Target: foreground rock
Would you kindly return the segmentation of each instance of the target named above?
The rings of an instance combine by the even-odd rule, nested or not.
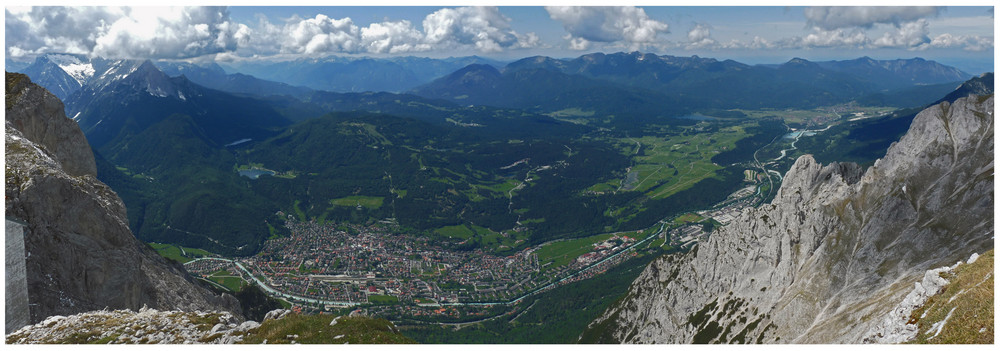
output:
[[[227,311],[240,315],[239,301],[229,295],[216,295],[199,285],[178,265],[169,262],[134,237],[129,229],[124,204],[111,189],[96,179],[93,154],[76,123],[63,115],[61,104],[48,92],[34,84],[24,75],[7,73],[6,77],[5,174],[5,195],[6,216],[24,222],[24,265],[26,272],[29,318],[28,323],[36,323],[54,315],[65,315],[108,308],[137,310],[145,305],[159,309],[194,311]]]
[[[139,312],[124,310],[88,312],[69,316],[52,316],[37,324],[24,327],[6,337],[6,342],[12,344],[225,344],[243,343],[264,344],[333,344],[414,343],[411,339],[404,337],[390,321],[360,316],[304,315],[292,313],[288,310],[272,310],[262,323],[251,321],[241,322],[228,312],[202,312],[160,311],[143,307]]]
[[[981,263],[979,254],[973,254],[966,262],[958,262],[951,266],[935,268],[927,271],[920,282],[916,283],[910,293],[875,326],[864,340],[865,343],[900,343],[914,341],[925,343],[993,343],[993,310],[992,306],[993,290],[993,250],[985,254]],[[961,315],[970,317],[947,325],[948,321],[956,310]],[[945,318],[928,317],[928,313],[936,309],[944,312]],[[946,326],[949,332],[956,331],[936,340]]]
[[[853,164],[819,165],[809,154],[798,159],[787,175],[773,203],[744,211],[738,218],[687,254],[666,256],[653,262],[633,284],[626,297],[594,322],[581,338],[586,342],[666,343],[860,343],[864,341],[900,341],[878,337],[883,319],[909,294],[930,268],[945,266],[993,248],[993,121],[994,99],[990,97],[970,97],[930,107],[915,117],[907,134],[889,149],[886,156],[865,172]]]
[[[200,312],[160,311],[153,309],[143,308],[136,312],[129,310],[97,311],[67,316],[52,316],[33,326],[27,326],[7,336],[5,342],[17,344],[46,344],[61,343],[84,344],[88,343],[101,344],[189,344],[193,343],[232,344],[241,341],[247,332],[261,325],[253,321],[240,322],[236,317],[227,312]]]

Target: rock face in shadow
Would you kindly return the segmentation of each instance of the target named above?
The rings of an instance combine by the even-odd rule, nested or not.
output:
[[[24,244],[30,318],[32,324],[54,315],[66,315],[105,308],[137,310],[146,305],[152,308],[175,310],[225,310],[241,315],[237,300],[229,295],[219,296],[200,286],[178,264],[169,262],[133,236],[129,229],[124,204],[111,189],[96,179],[95,162],[90,148],[75,122],[64,116],[61,102],[48,92],[34,84],[25,75],[6,73],[6,80],[5,171],[6,193],[6,216],[25,222]]]
[[[96,164],[84,134],[76,124],[64,116],[64,105],[56,96],[30,81],[27,76],[16,74],[7,74],[6,97],[6,123],[21,133],[24,137],[47,150],[61,166],[63,171],[71,176],[96,175]]]
[[[993,248],[993,95],[982,97],[973,96],[932,106],[917,115],[905,137],[889,148],[887,155],[866,171],[853,164],[820,165],[809,155],[800,157],[787,175],[773,203],[749,210],[687,254],[666,256],[654,261],[632,285],[626,297],[591,324],[580,340],[594,342],[659,343],[855,343],[877,340],[875,326],[908,294],[930,268],[945,266]]]

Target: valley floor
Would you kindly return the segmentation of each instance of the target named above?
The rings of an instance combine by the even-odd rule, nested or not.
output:
[[[712,226],[723,224],[742,209],[759,202],[762,193],[758,188],[768,182],[764,180],[734,193],[729,199],[713,208],[663,219],[652,227],[636,231],[608,233],[578,239],[558,240],[527,248],[510,256],[498,256],[478,250],[460,251],[445,249],[426,238],[399,234],[396,226],[388,221],[370,226],[343,224],[287,221],[291,237],[270,239],[259,254],[253,257],[233,259],[208,255],[188,261],[184,265],[193,274],[231,290],[241,288],[245,283],[231,281],[241,279],[259,286],[272,297],[283,299],[304,310],[323,311],[362,306],[371,313],[408,316],[448,323],[465,323],[488,320],[502,313],[514,313],[520,310],[519,303],[525,298],[557,287],[605,273],[608,269],[648,251],[660,252],[688,248],[707,235]]]

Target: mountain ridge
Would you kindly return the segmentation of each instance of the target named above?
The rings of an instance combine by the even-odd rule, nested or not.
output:
[[[125,207],[120,198],[105,184],[97,180],[94,157],[85,155],[90,149],[75,123],[63,114],[54,95],[31,83],[26,75],[7,73],[5,153],[6,167],[6,215],[25,222],[24,244],[29,316],[29,323],[36,323],[47,317],[108,308],[125,308],[137,310],[145,305],[168,309],[195,310],[228,310],[240,315],[241,308],[235,298],[229,295],[216,295],[196,283],[179,264],[171,263],[134,237],[129,229]],[[34,119],[36,124],[49,126],[49,130],[76,130],[76,133],[43,133],[45,137],[57,137],[45,142],[39,141],[39,133],[28,128],[20,129],[24,119]]]
[[[677,117],[697,111],[718,109],[797,108],[811,108],[847,103],[875,94],[886,94],[923,85],[964,81],[970,77],[962,71],[933,62],[919,59],[888,61],[863,60],[816,62],[795,58],[778,65],[747,65],[731,60],[720,61],[713,58],[681,57],[634,52],[628,53],[619,52],[611,54],[597,53],[583,55],[572,59],[557,59],[541,56],[528,57],[511,63],[502,68],[500,76],[476,66],[469,66],[409,91],[423,97],[445,99],[458,103],[469,103],[511,108],[521,108],[540,113],[553,113],[567,109],[579,109],[610,115]],[[478,77],[470,76],[470,72],[479,72]]]
[[[582,337],[586,341],[644,343],[772,342],[815,343],[859,343],[871,334],[875,323],[904,296],[928,268],[948,264],[992,248],[992,219],[992,207],[993,97],[968,97],[931,107],[918,114],[906,135],[889,149],[887,155],[864,173],[857,165],[835,163],[822,167],[810,155],[800,157],[787,175],[773,203],[744,211],[738,218],[685,255],[665,257],[653,262],[633,284],[625,298],[603,314]]]
[[[92,145],[101,152],[107,152],[106,145],[129,142],[131,137],[143,131],[150,126],[173,114],[184,114],[192,116],[206,130],[209,141],[222,145],[244,138],[259,138],[270,135],[270,129],[287,125],[289,121],[265,103],[248,97],[242,97],[203,87],[192,82],[184,77],[170,77],[161,71],[149,60],[120,60],[95,65],[95,73],[84,87],[74,93],[66,99],[67,111],[80,125]]]

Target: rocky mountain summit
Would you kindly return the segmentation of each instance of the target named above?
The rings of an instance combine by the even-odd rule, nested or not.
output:
[[[144,307],[138,311],[122,310],[101,310],[66,316],[52,316],[37,324],[24,327],[6,336],[7,344],[258,344],[361,344],[414,343],[411,339],[403,336],[395,325],[388,321],[359,315],[337,316],[327,314],[313,315],[300,315],[286,309],[273,310],[267,313],[261,322],[251,321],[242,322],[228,312],[207,312],[161,311]]]
[[[128,226],[125,207],[119,197],[96,177],[95,161],[89,145],[75,122],[65,116],[59,100],[23,75],[6,73],[5,195],[6,217],[25,222],[23,242],[30,324],[54,315],[64,315],[107,308],[137,310],[145,305],[155,308],[177,310],[228,311],[240,316],[240,308],[236,299],[228,295],[216,295],[199,285],[177,264],[169,262],[133,236]]]
[[[58,98],[43,88],[31,82],[27,76],[7,73],[5,121],[9,129],[13,128],[30,141],[36,143],[49,152],[60,164],[63,171],[72,176],[95,175],[96,171],[95,159],[87,144],[86,137],[77,125],[63,116],[64,105]]]
[[[122,310],[102,310],[66,316],[51,316],[33,326],[27,326],[7,336],[7,343],[43,344],[48,343],[102,343],[189,344],[194,343],[231,344],[242,340],[243,335],[249,330],[259,327],[260,323],[253,321],[241,322],[229,312],[201,312],[161,311],[144,307],[138,311]]]
[[[928,269],[949,265],[993,248],[993,95],[968,97],[935,105],[918,114],[906,135],[867,171],[854,164],[835,163],[823,166],[808,155],[799,158],[784,179],[781,189],[771,204],[746,210],[735,220],[686,254],[665,256],[653,262],[633,284],[625,297],[594,322],[581,338],[585,342],[670,343],[849,343],[892,341],[879,336],[884,318],[922,281]]]

